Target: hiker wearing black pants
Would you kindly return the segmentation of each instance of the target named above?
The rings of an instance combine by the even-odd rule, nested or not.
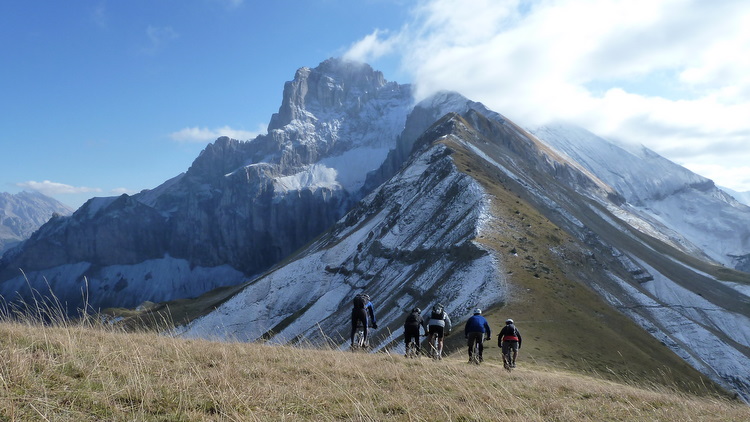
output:
[[[490,327],[486,319],[481,314],[481,309],[477,308],[473,312],[473,316],[468,319],[465,326],[465,337],[467,340],[469,359],[470,364],[472,362],[474,345],[478,344],[477,357],[477,362],[483,362],[483,341],[491,337],[491,332]]]
[[[407,352],[411,341],[414,341],[416,345],[416,353],[421,355],[420,338],[420,325],[426,334],[428,330],[427,325],[422,316],[420,308],[414,308],[407,317],[404,324],[404,339]]]
[[[351,346],[354,346],[354,337],[359,323],[361,323],[364,328],[364,340],[367,341],[368,333],[368,327],[377,328],[374,312],[374,307],[367,294],[359,294],[354,297],[351,321]],[[367,324],[369,320],[371,323]]]

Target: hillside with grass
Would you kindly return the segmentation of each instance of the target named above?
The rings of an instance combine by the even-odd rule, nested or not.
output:
[[[427,359],[407,360],[402,356],[388,353],[362,354],[328,349],[264,345],[259,343],[215,342],[175,338],[150,332],[131,333],[86,322],[43,326],[35,323],[0,322],[0,421],[48,420],[53,421],[220,421],[311,420],[434,421],[624,421],[641,420],[664,421],[737,421],[750,419],[750,407],[715,392],[710,386],[697,386],[692,394],[678,386],[658,385],[625,378],[615,382],[530,360],[523,354],[514,373],[503,371],[497,348],[486,350],[486,362],[479,366],[465,364],[465,353],[456,353],[439,362]]]

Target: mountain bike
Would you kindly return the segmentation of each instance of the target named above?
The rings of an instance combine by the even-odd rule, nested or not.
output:
[[[490,339],[483,334],[481,338],[471,337],[471,343],[470,347],[471,351],[469,363],[472,363],[478,365],[483,361],[482,357],[480,354],[480,349],[482,342]]]
[[[417,340],[413,339],[410,341],[406,348],[405,358],[419,358],[420,356],[419,350],[418,337]]]
[[[508,372],[512,372],[512,371],[515,366],[515,364],[513,364],[512,358],[513,352],[513,348],[509,347],[507,349],[508,353],[503,353],[503,359],[504,367]]]
[[[365,334],[365,328],[362,324],[358,324],[355,333],[354,337],[354,341],[352,345],[352,351],[365,350],[369,349],[369,335],[366,339]]]
[[[438,335],[433,335],[430,339],[429,344],[428,355],[434,360],[441,360],[442,358],[441,353],[439,349],[439,340]]]
[[[479,356],[479,344],[480,344],[478,340],[474,339],[473,341],[472,348],[472,352],[469,363],[472,363],[478,365],[482,362]]]

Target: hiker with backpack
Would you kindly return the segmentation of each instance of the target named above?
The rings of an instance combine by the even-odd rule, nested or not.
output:
[[[428,323],[428,333],[429,339],[428,343],[432,346],[434,337],[436,337],[438,343],[436,349],[431,351],[437,359],[441,359],[442,355],[444,339],[445,335],[449,335],[451,331],[452,327],[451,321],[442,304],[439,303],[433,306]]]
[[[485,337],[488,341],[491,337],[491,332],[490,327],[486,319],[481,314],[482,312],[480,308],[476,308],[473,312],[473,316],[468,319],[465,326],[465,337],[467,340],[469,359],[469,363],[473,363],[473,353],[474,345],[477,344],[478,346],[477,354],[476,358],[478,363],[483,361],[483,344]]]
[[[354,347],[354,338],[359,323],[361,323],[364,328],[364,341],[367,342],[368,330],[368,326],[377,329],[376,319],[374,313],[374,307],[370,299],[369,295],[362,293],[356,295],[353,301],[353,306],[351,318],[351,346]]]
[[[415,306],[407,317],[404,323],[404,336],[406,351],[405,357],[408,357],[409,345],[411,341],[414,341],[416,345],[416,354],[421,355],[420,338],[420,328],[421,326],[426,334],[428,331],[427,322],[422,317],[420,308],[416,307]]]
[[[506,325],[501,330],[498,337],[498,346],[502,348],[503,361],[507,368],[515,368],[517,355],[521,345],[522,339],[520,333],[516,327],[513,320],[509,318],[505,321]]]

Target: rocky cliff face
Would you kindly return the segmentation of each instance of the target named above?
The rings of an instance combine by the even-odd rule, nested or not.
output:
[[[150,191],[131,196],[91,199],[72,216],[51,221],[23,246],[5,254],[0,262],[0,293],[7,298],[15,296],[20,285],[24,299],[31,294],[23,285],[18,269],[24,269],[32,287],[44,293],[47,289],[44,279],[54,273],[60,281],[52,288],[58,297],[68,290],[78,292],[83,277],[99,289],[89,296],[89,303],[96,308],[102,304],[104,296],[108,306],[134,306],[144,300],[161,301],[185,295],[194,296],[214,287],[237,283],[270,267],[325,230],[345,213],[359,197],[366,174],[379,166],[401,131],[412,101],[410,87],[387,82],[380,73],[364,64],[331,59],[316,67],[298,69],[294,80],[285,85],[282,106],[271,119],[268,134],[247,142],[222,137],[206,147],[187,172]],[[208,274],[208,268],[218,268],[213,282],[202,281],[175,290],[171,284],[175,267],[185,264]],[[137,266],[161,260],[172,264],[159,266],[145,280]],[[123,292],[119,301],[112,293],[117,283],[129,286],[136,293],[131,297]],[[117,266],[127,266],[116,280],[101,276]],[[73,308],[80,304],[80,300],[71,299]]]

